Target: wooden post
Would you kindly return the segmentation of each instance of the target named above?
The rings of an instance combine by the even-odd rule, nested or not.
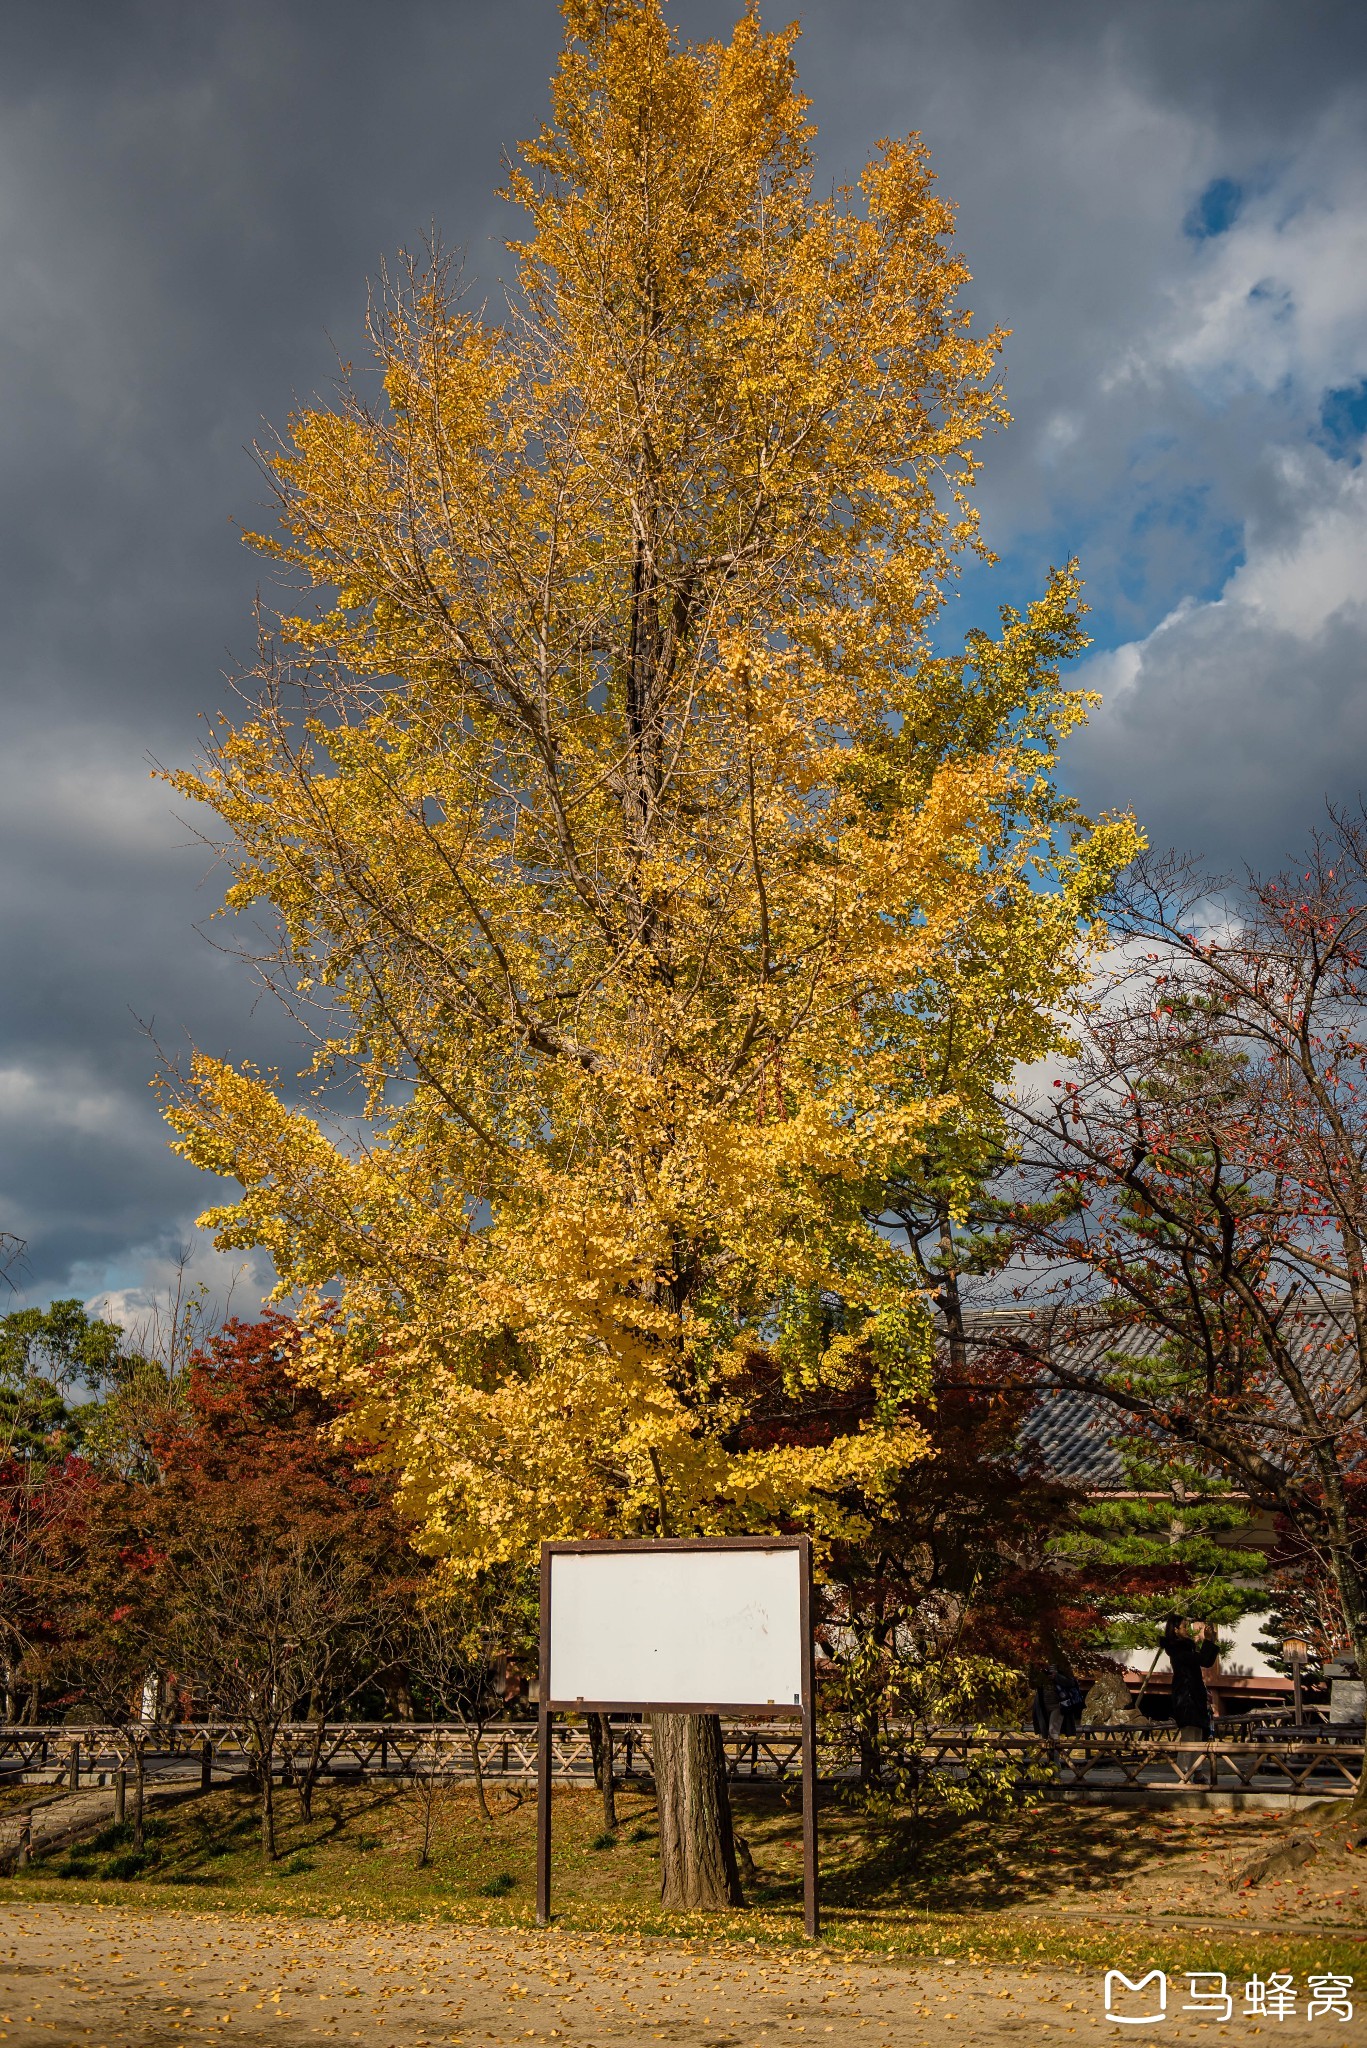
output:
[[[126,1810],[126,1786],[127,1776],[126,1769],[121,1766],[114,1773],[114,1820],[116,1825],[124,1825]]]
[[[69,1770],[69,1785],[72,1790],[78,1790],[80,1784],[81,1750],[80,1741],[75,1741],[72,1746]]]
[[[206,1793],[211,1790],[212,1784],[213,1756],[213,1747],[211,1738],[205,1736],[201,1743],[200,1766],[200,1791]]]
[[[18,1851],[16,1861],[16,1867],[21,1870],[27,1868],[31,1861],[32,1827],[31,1815],[26,1814],[21,1821]]]
[[[817,1781],[816,1712],[811,1601],[811,1539],[803,1537],[800,1555],[801,1585],[803,1810],[804,1895],[804,1930],[807,1937],[815,1940],[819,1932],[819,1869],[817,1823]]]
[[[552,1745],[551,1716],[548,1709],[540,1707],[538,1715],[537,1788],[537,1925],[549,1925],[551,1905],[551,1823]]]
[[[549,1924],[551,1899],[551,1719],[548,1704],[550,1693],[550,1673],[549,1669],[551,1573],[549,1551],[543,1543],[541,1562],[539,1670],[538,1695],[536,1909],[537,1925]]]
[[[602,1740],[602,1784],[604,1829],[614,1832],[618,1826],[616,1808],[614,1774],[614,1742],[611,1715],[605,1714],[600,1717]]]

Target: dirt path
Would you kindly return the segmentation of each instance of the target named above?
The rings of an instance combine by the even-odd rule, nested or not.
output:
[[[13,2048],[135,2048],[208,2039],[258,2048],[315,2048],[315,2044],[364,2042],[378,2048],[554,2042],[585,2048],[659,2040],[681,2048],[798,2048],[943,2048],[944,2043],[995,2044],[1117,2038],[1103,2016],[1101,1983],[1093,1976],[932,1966],[909,1968],[856,1964],[822,1953],[747,1957],[742,1950],[435,1928],[14,1905],[0,1909],[0,2039]],[[1222,2039],[1362,2039],[1361,2022],[1244,2020],[1217,2031]],[[1182,2043],[1212,2040],[1218,2028],[1178,2009],[1189,1987],[1174,1982],[1160,2039]],[[1126,2030],[1130,2038],[1156,2039],[1152,2030]]]
[[[113,1788],[90,1787],[74,1792],[32,1787],[27,1802],[11,1804],[0,1817],[0,1871],[13,1870],[25,1821],[29,1824],[31,1853],[36,1857],[89,1836],[103,1824],[113,1822],[117,1799]],[[148,1815],[202,1796],[198,1784],[162,1777],[145,1783],[145,1811]],[[131,1783],[126,1794],[126,1812],[131,1818],[135,1794]]]

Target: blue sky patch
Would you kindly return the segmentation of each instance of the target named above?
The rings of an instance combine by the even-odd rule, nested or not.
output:
[[[1334,388],[1326,392],[1321,404],[1317,440],[1332,455],[1341,456],[1353,448],[1367,432],[1367,378],[1353,385]]]
[[[1240,182],[1228,177],[1219,177],[1208,183],[1189,211],[1183,223],[1184,234],[1197,241],[1213,238],[1227,232],[1237,218],[1246,196],[1246,187]]]

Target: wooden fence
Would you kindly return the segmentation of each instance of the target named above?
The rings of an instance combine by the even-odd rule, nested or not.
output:
[[[1022,1787],[1069,1793],[1198,1795],[1209,1791],[1290,1794],[1314,1798],[1349,1796],[1356,1791],[1365,1760],[1362,1732],[1311,1728],[1264,1736],[1249,1730],[1203,1743],[1185,1744],[1161,1735],[1119,1727],[1088,1729],[1074,1738],[1050,1740],[1032,1736],[995,1735],[985,1738],[968,1731],[938,1730],[902,1754],[912,1782],[930,1783],[937,1777],[962,1779],[983,1768],[1014,1771]]]
[[[1347,1796],[1356,1790],[1365,1759],[1362,1730],[1319,1726],[1266,1732],[1225,1726],[1210,1743],[1183,1744],[1160,1729],[1095,1728],[1065,1740],[967,1730],[904,1731],[894,1757],[905,1785],[924,1790],[990,1773],[997,1783],[1056,1794],[1266,1792],[1315,1797]],[[242,1723],[213,1721],[137,1727],[0,1726],[0,1776],[45,1770],[79,1784],[130,1764],[135,1738],[143,1743],[145,1758],[162,1772],[198,1762],[203,1777],[244,1774],[254,1763],[253,1737]],[[468,1780],[474,1775],[474,1732],[459,1724],[388,1723],[288,1723],[279,1729],[273,1762],[286,1779],[300,1776],[316,1753],[317,1766],[330,1776]],[[801,1734],[781,1723],[724,1721],[723,1740],[730,1776],[737,1780],[791,1780],[801,1776]],[[479,1736],[480,1768],[489,1779],[532,1782],[536,1771],[536,1722],[490,1723]],[[588,1726],[555,1722],[552,1729],[552,1773],[559,1782],[591,1782],[593,1767]],[[647,1780],[651,1772],[649,1722],[614,1720],[614,1774],[621,1780]],[[852,1766],[825,1751],[821,1775],[835,1779],[852,1775]]]
[[[478,1739],[480,1768],[487,1777],[531,1781],[536,1775],[537,1723],[532,1721],[490,1723],[479,1735],[460,1723],[327,1723],[321,1731],[311,1722],[283,1724],[277,1733],[273,1757],[276,1769],[288,1777],[302,1774],[316,1754],[316,1767],[332,1775],[473,1778],[475,1769],[474,1744]],[[117,1726],[33,1726],[0,1724],[0,1772],[50,1770],[88,1774],[129,1767],[135,1741],[141,1741],[147,1760],[197,1759],[209,1754],[217,1771],[246,1771],[255,1756],[254,1738],[245,1724],[227,1721]],[[800,1772],[801,1736],[789,1723],[725,1723],[723,1734],[730,1775],[735,1778],[780,1778]],[[552,1770],[556,1779],[591,1781],[594,1767],[587,1724],[552,1723]],[[614,1775],[620,1779],[649,1778],[651,1771],[649,1723],[613,1720]]]

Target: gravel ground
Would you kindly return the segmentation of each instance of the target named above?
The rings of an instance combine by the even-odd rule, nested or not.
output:
[[[746,1955],[742,1948],[442,1928],[20,1905],[0,1908],[0,2040],[16,2048],[118,2048],[218,2039],[254,2048],[301,2048],[358,2041],[384,2048],[554,2041],[584,2048],[662,2040],[682,2048],[774,2048],[789,2042],[811,2048],[942,2048],[943,2043],[990,2044],[1117,2037],[1104,2015],[1099,1977],[1059,1971],[861,1964],[824,1953]],[[1127,2038],[1171,2041],[1363,2040],[1363,2000],[1351,2025],[1331,2018],[1244,2018],[1239,1987],[1230,2027],[1179,2011],[1190,1987],[1174,1982],[1162,2031],[1126,2028]]]

